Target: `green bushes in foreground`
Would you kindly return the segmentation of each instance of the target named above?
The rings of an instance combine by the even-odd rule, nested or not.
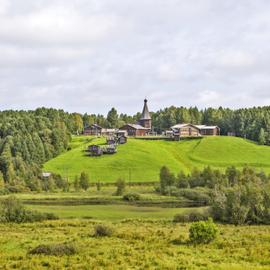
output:
[[[55,220],[59,219],[57,216],[51,213],[42,213],[35,211],[27,210],[23,205],[20,200],[19,200],[14,196],[9,196],[8,198],[3,200],[0,205],[0,222],[12,222],[16,223],[33,222],[37,222],[45,220]]]
[[[209,243],[214,240],[217,236],[218,232],[218,228],[217,227],[214,223],[212,219],[208,219],[207,221],[200,221],[192,223],[189,230],[189,239],[191,243],[198,244],[205,244]]]

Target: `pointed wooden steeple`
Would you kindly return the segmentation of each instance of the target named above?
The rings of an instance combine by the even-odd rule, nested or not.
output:
[[[145,97],[143,110],[142,112],[139,123],[141,123],[139,124],[146,128],[151,129],[151,118],[148,107],[147,102],[148,102],[146,98]]]

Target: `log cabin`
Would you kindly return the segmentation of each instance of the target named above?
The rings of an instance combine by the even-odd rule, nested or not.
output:
[[[177,138],[186,137],[192,137],[211,136],[215,136],[220,135],[220,128],[217,126],[198,125],[188,124],[178,124],[171,127],[171,129],[173,132],[173,136]]]
[[[138,124],[127,124],[123,126],[119,129],[121,130],[125,130],[126,131],[128,136],[146,136],[148,134],[149,130],[149,129],[142,126]]]

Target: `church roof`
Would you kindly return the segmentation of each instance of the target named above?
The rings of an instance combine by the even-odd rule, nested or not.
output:
[[[140,120],[151,120],[151,118],[148,107],[147,103],[147,99],[144,100],[144,105],[142,114]]]

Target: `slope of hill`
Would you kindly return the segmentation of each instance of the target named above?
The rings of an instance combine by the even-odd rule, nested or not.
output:
[[[99,157],[90,157],[86,156],[84,151],[89,144],[101,144],[105,143],[105,139],[96,139],[88,137],[74,137],[71,146],[71,150],[51,160],[44,165],[44,170],[54,172],[66,176],[71,180],[82,171],[87,171],[93,181],[114,182],[119,178],[123,178],[127,181],[139,182],[152,181],[157,181],[159,177],[159,171],[162,165],[168,166],[173,172],[177,173],[181,170],[187,173],[195,167],[202,168],[209,165],[215,168],[223,169],[231,165],[241,167],[245,165],[249,165],[270,172],[270,147],[266,146],[260,146],[250,141],[234,137],[221,137],[207,137],[202,139],[177,142],[163,141],[152,141],[129,139],[127,144],[118,146],[118,153],[114,155],[106,155]]]

